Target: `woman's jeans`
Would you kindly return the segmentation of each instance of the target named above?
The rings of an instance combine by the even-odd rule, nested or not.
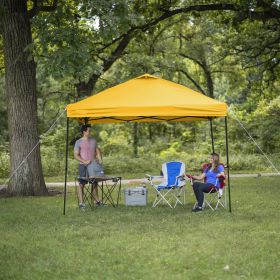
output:
[[[210,191],[210,187],[214,185],[209,183],[196,182],[198,181],[194,182],[193,187],[194,193],[196,197],[198,204],[198,205],[196,206],[201,207],[203,206],[204,196],[204,192],[208,193]]]

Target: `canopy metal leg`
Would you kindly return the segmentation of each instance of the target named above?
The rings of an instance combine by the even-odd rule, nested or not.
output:
[[[228,191],[229,207],[229,212],[231,212],[231,203],[230,186],[230,174],[229,157],[228,140],[228,136],[227,121],[227,117],[225,117],[225,128],[226,144],[226,157],[228,173]]]
[[[213,129],[212,123],[212,119],[210,119],[210,123],[211,135],[212,149],[212,153],[215,153],[214,144]]]
[[[65,175],[64,192],[64,202],[63,215],[65,215],[66,207],[66,189],[67,183],[68,167],[68,144],[69,140],[68,142],[69,134],[69,118],[67,118],[66,133],[66,146],[65,167]]]

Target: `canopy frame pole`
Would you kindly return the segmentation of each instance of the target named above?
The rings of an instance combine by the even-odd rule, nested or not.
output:
[[[87,125],[88,123],[89,118],[87,117],[85,117],[84,120],[84,125]]]
[[[226,156],[228,175],[228,191],[229,207],[229,212],[232,212],[231,207],[231,203],[230,186],[230,173],[229,158],[229,154],[228,137],[228,132],[227,121],[227,117],[225,117],[225,128],[226,144]]]
[[[65,174],[64,191],[64,202],[63,215],[65,215],[66,209],[66,189],[67,183],[68,167],[68,151],[69,135],[69,119],[67,116],[66,133],[66,147],[65,164]]]
[[[211,137],[212,149],[212,153],[215,153],[214,144],[213,129],[212,119],[210,117],[210,123]]]

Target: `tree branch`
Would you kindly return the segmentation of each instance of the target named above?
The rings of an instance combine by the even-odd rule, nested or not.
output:
[[[197,5],[181,8],[178,9],[165,11],[162,15],[149,21],[149,22],[139,26],[134,26],[129,29],[126,33],[121,35],[102,47],[98,52],[102,51],[112,45],[118,41],[120,41],[123,37],[128,35],[136,31],[137,30],[144,31],[142,32],[147,31],[150,27],[154,26],[158,23],[166,19],[179,14],[186,13],[194,11],[221,11],[225,10],[238,11],[238,9],[235,5],[231,4],[211,4],[207,5]]]
[[[183,73],[195,86],[200,92],[207,96],[206,92],[205,92],[199,84],[184,70],[182,69],[177,69],[177,71]]]
[[[198,60],[194,58],[183,53],[179,53],[179,55],[185,58],[189,59],[193,61],[197,64],[202,68],[204,67],[203,63],[202,63]]]
[[[173,16],[184,13],[196,12],[217,11],[230,11],[239,12],[243,14],[245,13],[242,7],[232,4],[221,3],[219,4],[195,5],[176,9],[172,10],[166,10],[165,8],[163,14],[158,17],[153,19],[146,23],[142,25],[137,26],[133,26],[125,33],[116,38],[110,42],[102,46],[102,48],[98,49],[97,53],[101,53],[106,49],[118,42],[119,42],[115,49],[111,53],[106,60],[103,60],[103,73],[109,69],[118,58],[120,58],[123,52],[133,37],[136,31],[140,31],[144,32],[146,31],[160,22]],[[81,82],[77,84],[77,88],[84,89],[86,94],[90,94],[98,79],[102,74],[102,73],[98,74],[93,74],[87,83]],[[202,65],[199,66],[203,67]]]
[[[118,45],[115,49],[111,54],[108,59],[104,61],[103,67],[103,71],[107,71],[118,58],[120,58],[123,52],[129,43],[131,41],[132,37],[130,34],[126,34],[126,36],[124,36]]]
[[[51,12],[56,10],[58,2],[58,0],[53,0],[53,4],[52,5],[44,6],[45,5],[39,6],[38,4],[38,0],[33,0],[33,6],[31,10],[30,10],[28,14],[29,18],[33,18],[35,16],[40,12]]]

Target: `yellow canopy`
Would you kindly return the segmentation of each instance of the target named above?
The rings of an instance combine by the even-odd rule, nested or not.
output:
[[[103,91],[95,95],[75,103],[70,104],[66,107],[67,113],[67,117],[72,118],[76,118],[80,121],[84,121],[84,118],[87,118],[88,123],[107,123],[133,121],[134,122],[182,121],[206,120],[227,115],[227,104],[217,101],[202,94],[179,84],[147,74],[138,77]]]

